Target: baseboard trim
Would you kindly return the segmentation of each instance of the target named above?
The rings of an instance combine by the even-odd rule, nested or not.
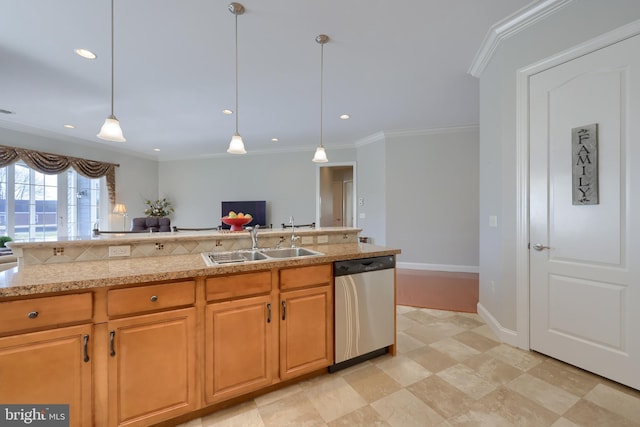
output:
[[[477,313],[484,321],[501,342],[526,350],[530,349],[522,346],[520,342],[521,340],[516,331],[503,327],[480,302],[477,305]]]
[[[424,270],[435,271],[454,272],[475,273],[479,273],[479,266],[454,265],[434,264],[417,263],[403,262],[397,262],[396,266],[399,269]]]

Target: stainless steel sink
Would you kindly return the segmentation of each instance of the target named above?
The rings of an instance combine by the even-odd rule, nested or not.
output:
[[[311,250],[306,248],[297,247],[295,248],[266,249],[262,249],[261,252],[268,257],[273,258],[287,258],[307,256],[312,256],[323,255],[322,253]]]
[[[267,259],[267,256],[261,252],[256,250],[253,250],[249,251],[240,251],[240,254],[248,261],[254,261],[263,260]]]
[[[222,264],[252,261],[259,261],[303,257],[324,255],[323,253],[304,248],[282,248],[278,249],[241,250],[237,251],[213,252],[207,252],[201,254],[205,262],[208,266],[212,266]]]

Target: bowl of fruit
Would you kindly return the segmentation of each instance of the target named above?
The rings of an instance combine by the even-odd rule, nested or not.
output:
[[[243,231],[243,226],[247,224],[253,220],[252,214],[247,214],[240,212],[236,214],[234,211],[230,211],[227,216],[222,217],[221,220],[223,223],[231,226],[230,231]]]

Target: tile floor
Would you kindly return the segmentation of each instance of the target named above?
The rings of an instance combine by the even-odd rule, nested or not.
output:
[[[583,426],[611,427],[640,426],[640,391],[631,389],[534,352],[527,352],[500,343],[477,314],[398,306],[398,355],[393,357],[386,355],[339,372],[305,381],[182,425],[181,427],[238,426],[293,426],[298,427],[333,426],[442,426],[547,426],[560,427]]]

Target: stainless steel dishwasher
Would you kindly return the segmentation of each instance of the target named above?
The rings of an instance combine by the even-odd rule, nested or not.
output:
[[[328,371],[333,372],[387,352],[389,346],[394,344],[395,310],[394,286],[395,274],[395,255],[334,262],[335,290],[335,361]]]

